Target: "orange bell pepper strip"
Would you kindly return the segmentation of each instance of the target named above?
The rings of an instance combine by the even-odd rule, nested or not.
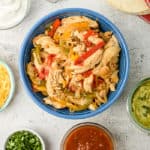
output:
[[[75,31],[76,30],[80,32],[80,31],[89,30],[89,23],[85,21],[83,22],[77,22],[69,24],[65,26],[64,31],[62,35],[59,35],[55,34],[54,36],[54,40],[59,41],[60,39],[60,43],[62,43],[67,40],[68,40],[69,37],[70,39],[72,31]]]
[[[61,24],[61,20],[60,19],[56,19],[53,23],[52,25],[52,29],[48,32],[48,35],[51,37],[53,37],[57,29]]]

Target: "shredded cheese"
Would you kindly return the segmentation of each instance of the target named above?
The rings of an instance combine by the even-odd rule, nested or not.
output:
[[[11,86],[10,79],[8,72],[4,66],[0,64],[0,108],[3,106],[9,94]]]

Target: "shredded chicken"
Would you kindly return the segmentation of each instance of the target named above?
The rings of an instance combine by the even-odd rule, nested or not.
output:
[[[83,87],[86,92],[90,92],[91,94],[92,90],[92,86],[93,80],[94,79],[93,75],[88,76],[90,77],[84,79],[83,86]]]
[[[98,24],[95,20],[94,22],[93,20],[88,18],[84,16],[72,16],[70,17],[69,17],[62,19],[62,26],[65,25],[66,25],[78,22],[86,22],[87,21],[88,22],[90,27],[93,28],[98,28]]]
[[[85,44],[81,43],[83,44],[79,44],[73,48],[73,51],[79,54],[82,54],[85,50],[86,46],[85,48]]]
[[[91,36],[88,38],[88,42],[89,41],[94,44],[97,44],[103,41],[103,39],[96,36]]]
[[[102,71],[103,69],[105,73],[106,71],[103,67],[108,65],[109,62],[114,61],[112,60],[118,57],[119,57],[120,48],[117,40],[114,35],[113,37],[112,35],[112,37],[106,45],[105,48],[102,59],[101,63],[95,68],[93,72],[95,73],[93,74],[99,75],[100,71],[103,75]]]
[[[50,54],[59,54],[61,50],[61,48],[55,44],[52,38],[49,37],[51,36],[47,36],[43,34],[42,34],[40,35],[39,35],[33,39],[33,44],[36,45],[40,45],[44,50],[45,51],[49,53]]]
[[[76,29],[73,33],[73,36],[77,37],[80,41],[83,41],[84,39],[84,35],[86,32],[85,31],[81,32],[80,32],[77,30]]]
[[[63,78],[61,72],[63,71],[59,70],[55,70],[57,71],[54,71],[50,73],[49,73],[46,84],[47,91],[50,96],[53,96],[55,94],[56,90],[60,90],[61,88],[60,87],[60,83],[62,86],[64,82],[65,82]]]

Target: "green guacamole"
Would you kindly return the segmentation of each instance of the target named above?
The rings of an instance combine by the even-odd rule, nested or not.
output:
[[[134,93],[132,97],[132,111],[133,115],[137,122],[139,122],[139,124],[145,128],[150,129],[150,79],[146,80],[137,88],[137,89]]]

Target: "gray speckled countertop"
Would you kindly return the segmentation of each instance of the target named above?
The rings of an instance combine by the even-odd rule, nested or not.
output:
[[[6,136],[10,131],[19,127],[28,127],[37,131],[41,134],[45,141],[48,150],[59,150],[60,141],[67,130],[75,124],[82,122],[88,121],[95,122],[99,123],[103,125],[111,131],[115,138],[117,143],[117,150],[150,150],[150,135],[142,132],[132,125],[131,121],[129,120],[128,115],[126,109],[126,105],[127,97],[129,92],[137,81],[141,78],[146,75],[150,75],[150,67],[149,63],[150,59],[150,25],[146,23],[138,17],[132,16],[118,11],[108,6],[105,0],[63,0],[55,4],[52,4],[44,0],[32,0],[30,13],[21,24],[11,29],[7,30],[0,30],[0,59],[4,59],[12,68],[15,75],[16,83],[16,92],[13,100],[6,110],[0,113],[0,150],[2,150],[4,141]],[[91,118],[82,120],[67,120],[55,117],[47,113],[42,110],[36,105],[32,101],[25,91],[20,80],[18,69],[18,57],[20,46],[27,32],[37,20],[52,11],[62,8],[66,8],[67,7],[79,7],[88,8],[96,11],[104,15],[108,18],[119,27],[125,38],[128,45],[131,61],[131,68],[128,82],[126,87],[122,95],[114,105],[107,110],[101,114]]]

